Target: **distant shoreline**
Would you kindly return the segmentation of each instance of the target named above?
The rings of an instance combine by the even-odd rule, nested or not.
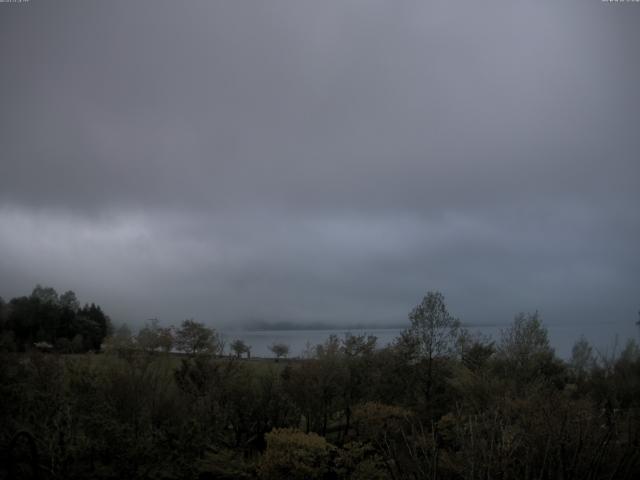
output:
[[[220,331],[225,332],[267,332],[290,331],[350,331],[354,330],[359,331],[394,330],[402,330],[410,327],[409,323],[395,324],[367,325],[359,324],[343,325],[323,323],[299,324],[288,322],[257,322],[245,325],[239,328],[221,328]],[[499,327],[508,326],[508,323],[484,323],[472,324],[462,323],[461,326],[465,328]]]

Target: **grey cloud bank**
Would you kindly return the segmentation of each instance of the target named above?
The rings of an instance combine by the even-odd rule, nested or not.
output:
[[[38,282],[76,291],[82,299],[99,301],[116,320],[138,323],[152,316],[171,323],[192,316],[219,327],[253,320],[377,324],[401,322],[427,289],[442,289],[453,311],[468,323],[508,322],[517,311],[539,309],[547,323],[575,325],[601,323],[603,336],[632,335],[640,300],[640,188],[640,64],[638,55],[640,8],[587,1],[545,2],[189,2],[32,2],[0,6],[0,296],[25,294]]]

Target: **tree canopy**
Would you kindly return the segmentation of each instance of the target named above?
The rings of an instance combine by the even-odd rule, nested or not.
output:
[[[269,346],[269,350],[273,352],[276,357],[277,360],[283,357],[286,357],[289,353],[289,345],[286,344],[281,342],[276,342]]]
[[[177,349],[191,355],[204,354],[209,354],[218,355],[222,353],[223,347],[222,340],[217,332],[213,329],[207,327],[203,324],[191,319],[185,319],[175,333],[175,345]]]
[[[428,359],[447,354],[451,354],[455,348],[457,339],[460,333],[461,325],[459,320],[449,313],[443,294],[437,291],[429,291],[423,298],[421,302],[413,308],[409,315],[411,325],[407,333],[416,343],[420,357]]]
[[[109,317],[102,311],[101,307],[93,303],[81,307],[74,292],[70,290],[59,296],[54,288],[37,285],[29,296],[12,298],[8,303],[0,305],[0,349],[23,351],[32,348],[36,343],[43,342],[50,344],[58,351],[78,351],[99,350],[104,339],[111,331],[111,322]]]

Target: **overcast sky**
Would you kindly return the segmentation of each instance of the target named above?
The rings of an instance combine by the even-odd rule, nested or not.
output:
[[[153,316],[168,324],[192,316],[215,327],[258,320],[341,323],[401,323],[427,290],[442,290],[452,312],[468,323],[507,323],[519,311],[539,310],[547,324],[602,324],[603,333],[634,334],[640,296],[640,4],[606,4],[599,0],[531,1],[187,1],[33,1],[0,6],[0,293],[5,299],[29,293],[36,283],[75,290],[82,301],[98,301],[114,320],[139,324]]]

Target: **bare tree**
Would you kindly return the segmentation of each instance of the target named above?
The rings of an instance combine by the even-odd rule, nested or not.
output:
[[[553,354],[549,342],[547,329],[542,324],[538,310],[532,314],[519,313],[515,317],[512,325],[501,333],[502,336],[499,350],[502,355],[511,360],[517,362],[523,362],[536,355],[543,354]]]
[[[154,318],[147,321],[147,323],[138,333],[136,337],[136,341],[139,348],[150,353],[160,351],[167,353],[170,352],[173,347],[175,341],[173,329],[172,327],[161,327],[158,320]]]
[[[593,349],[583,335],[574,345],[572,349],[572,354],[570,362],[570,365],[574,372],[578,377],[582,377],[587,371],[591,370],[595,363],[595,359],[593,353]]]

